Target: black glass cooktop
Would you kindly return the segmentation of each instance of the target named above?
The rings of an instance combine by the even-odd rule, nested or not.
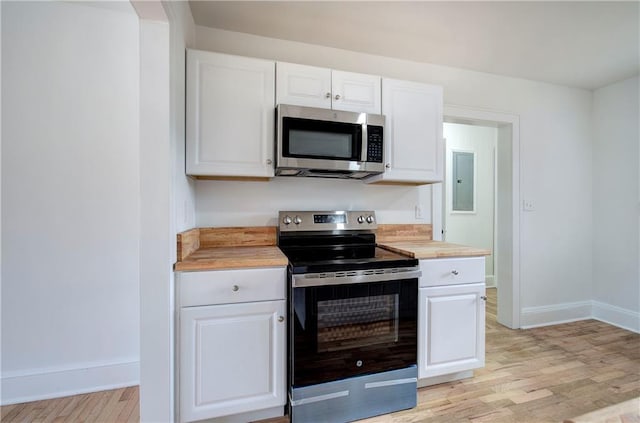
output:
[[[279,247],[289,260],[291,269],[293,274],[345,271],[418,266],[418,260],[375,246],[375,235],[371,233],[348,233],[319,235],[315,234],[302,234],[298,233],[293,236],[279,236]]]

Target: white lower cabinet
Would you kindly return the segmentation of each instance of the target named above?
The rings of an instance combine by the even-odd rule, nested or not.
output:
[[[432,378],[458,374],[484,366],[485,354],[485,304],[484,257],[464,259],[421,260],[422,276],[419,291],[418,348],[418,358],[419,378],[423,385]]]
[[[283,294],[282,299],[221,304],[201,306],[182,306],[179,310],[178,341],[178,410],[180,423],[217,418],[225,422],[251,420],[282,415],[286,401],[286,306]],[[228,280],[235,273],[242,275],[245,270],[220,271],[223,277],[216,281],[216,272],[194,272],[190,274],[201,279],[203,275],[211,274],[210,289],[214,292],[229,283],[229,292],[241,299],[246,292],[262,285],[254,281],[253,285],[243,284],[244,277]],[[278,273],[283,279],[266,281],[273,284],[278,283],[283,287],[280,291],[284,294],[284,271]],[[186,289],[178,295],[188,299],[188,283]],[[231,300],[222,296],[227,302]]]

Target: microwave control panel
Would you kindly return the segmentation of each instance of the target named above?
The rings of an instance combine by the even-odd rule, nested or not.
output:
[[[383,163],[383,127],[381,126],[367,125],[367,162],[372,162]]]

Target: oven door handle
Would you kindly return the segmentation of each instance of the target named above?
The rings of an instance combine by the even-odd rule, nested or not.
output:
[[[370,270],[336,272],[297,274],[292,275],[292,287],[296,288],[317,286],[332,285],[355,284],[362,283],[381,282],[419,278],[422,274],[418,267],[402,268]]]

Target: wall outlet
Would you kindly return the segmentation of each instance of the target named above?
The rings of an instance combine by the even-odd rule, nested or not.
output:
[[[529,198],[525,198],[527,199],[523,199],[523,211],[535,211],[535,205],[533,200]]]
[[[420,205],[416,205],[415,208],[415,218],[419,220],[423,220],[424,219],[424,215],[422,206]]]

